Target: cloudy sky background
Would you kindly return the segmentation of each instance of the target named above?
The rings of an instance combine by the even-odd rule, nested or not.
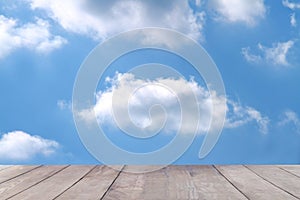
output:
[[[171,139],[172,134],[178,127],[179,114],[173,94],[160,87],[151,87],[145,88],[135,95],[132,102],[134,123],[143,127],[150,123],[148,117],[143,110],[143,106],[149,106],[156,102],[164,103],[171,117],[166,126],[163,135],[155,139],[149,144],[143,142],[136,145],[120,132],[112,122],[111,111],[111,98],[114,87],[123,90],[136,86],[143,81],[125,72],[131,67],[141,64],[155,61],[180,69],[186,79],[175,80],[170,78],[164,78],[152,81],[153,84],[161,84],[167,81],[174,85],[191,86],[198,99],[200,108],[205,114],[200,118],[201,122],[197,138],[190,148],[176,163],[300,163],[300,78],[300,47],[299,43],[300,29],[300,2],[290,0],[276,1],[266,0],[240,1],[236,0],[188,1],[177,0],[173,1],[143,1],[125,0],[99,1],[81,0],[77,1],[39,0],[0,1],[0,89],[1,93],[0,104],[0,164],[23,163],[29,164],[40,163],[99,163],[86,150],[80,141],[72,118],[71,103],[73,84],[78,70],[83,60],[96,45],[110,37],[127,30],[146,27],[159,27],[170,28],[183,33],[197,41],[205,48],[217,65],[223,78],[227,93],[227,116],[223,132],[213,151],[203,160],[198,160],[198,152],[209,123],[210,109],[210,96],[201,78],[196,76],[194,71],[189,69],[185,61],[165,53],[154,51],[146,51],[132,54],[115,62],[111,71],[107,73],[107,79],[100,82],[99,90],[95,98],[95,111],[100,122],[111,134],[107,136],[121,147],[132,151],[145,152],[162,146]],[[89,111],[82,114],[83,118],[89,120]],[[189,124],[183,124],[189,134]],[[183,92],[179,86],[177,92]]]

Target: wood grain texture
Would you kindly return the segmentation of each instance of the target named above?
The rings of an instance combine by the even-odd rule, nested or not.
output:
[[[0,171],[0,184],[7,181],[19,176],[23,174],[27,173],[36,168],[40,166],[13,166],[6,169]]]
[[[86,175],[90,170],[94,168],[94,166],[78,166],[74,165],[76,166],[70,166],[51,177],[31,188],[11,198],[12,199],[20,200],[20,199],[24,200],[29,199],[27,200],[38,199],[52,199],[56,197],[65,191],[74,184]]]
[[[211,166],[186,166],[186,167],[192,178],[200,194],[201,199],[245,199],[247,198],[229,183],[216,169]]]
[[[11,167],[10,165],[0,165],[0,171],[5,169]]]
[[[300,169],[299,165],[279,165],[278,167],[284,170],[289,172],[290,173],[296,175],[299,179],[300,177]]]
[[[116,199],[153,199],[157,200],[162,199],[167,200],[184,199],[255,199],[279,200],[286,199],[300,199],[300,179],[299,175],[300,165],[260,166],[255,165],[245,166],[240,165],[212,166],[194,166],[190,165],[180,166],[113,166],[114,169],[106,166],[84,166],[75,165],[71,166],[1,166],[0,175],[0,200],[5,199],[13,199],[17,200],[30,199],[38,199],[48,200],[57,199],[62,200],[75,199],[101,199],[105,200]],[[141,172],[150,171],[160,167],[162,169],[146,173],[131,173],[128,171],[136,171]]]
[[[217,169],[234,185],[240,190],[250,199],[260,200],[271,199],[276,199],[280,200],[285,199],[297,199],[284,191],[276,187],[263,179],[245,167],[243,166],[217,166]]]
[[[95,168],[83,178],[80,181],[57,198],[58,199],[80,199],[89,200],[98,199],[102,198],[102,197],[109,188],[113,181],[116,179],[119,173],[120,172],[106,166],[102,165],[103,166],[98,166]],[[120,171],[122,167],[120,165],[119,169]]]
[[[123,172],[120,174],[117,180],[111,187],[107,193],[103,198],[104,199],[150,199],[152,193],[160,194],[157,199],[163,199],[167,191],[166,186],[167,179],[162,169],[158,171],[141,174],[135,174]],[[138,168],[143,168],[142,171],[145,169],[145,166],[141,166]],[[149,179],[154,180],[152,181],[148,181]],[[125,166],[128,168],[131,166]],[[132,166],[135,167],[137,166]]]
[[[283,170],[276,166],[255,166],[249,165],[251,166],[247,166],[248,168],[267,181],[283,190],[300,199],[300,179],[297,177]]]
[[[42,181],[46,180],[49,177],[56,173],[60,170],[64,169],[67,166],[44,166],[35,169],[14,179],[12,179],[8,181],[1,184],[0,185],[0,199],[6,199],[26,190],[27,189],[37,184]]]
[[[108,192],[104,199],[247,199],[229,183],[211,166],[170,166],[161,170],[145,174],[139,174],[121,173],[117,181]]]

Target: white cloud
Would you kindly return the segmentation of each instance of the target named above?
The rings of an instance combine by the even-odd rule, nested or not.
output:
[[[125,0],[119,1],[114,0],[108,1],[76,0],[78,1],[68,0],[61,1],[59,0],[29,0],[32,9],[36,9],[46,11],[48,16],[60,24],[65,30],[76,33],[88,36],[98,40],[104,39],[115,34],[128,30],[136,28],[151,27],[156,27],[171,28],[177,30],[194,38],[194,39],[198,39],[202,37],[202,32],[204,21],[204,13],[194,13],[186,0],[162,1]]]
[[[228,102],[227,100],[228,106],[232,109],[228,109],[227,118],[225,125],[226,128],[234,128],[245,125],[246,124],[254,121],[258,124],[260,132],[264,133],[268,133],[269,118],[265,116],[263,116],[260,112],[253,108],[248,106],[243,106],[239,103],[229,100]]]
[[[2,58],[10,53],[14,50],[18,48],[27,48],[32,49],[38,52],[47,53],[62,46],[62,45],[66,43],[66,40],[60,36],[52,35],[49,30],[50,26],[48,22],[44,20],[37,18],[35,22],[33,23],[20,24],[17,20],[12,18],[8,18],[0,14],[0,58]]]
[[[104,125],[108,124],[116,126],[113,116],[112,105],[113,94],[117,93],[125,95],[127,93],[135,92],[128,101],[126,98],[117,99],[116,106],[114,109],[129,110],[130,116],[129,120],[124,116],[119,118],[124,121],[118,124],[130,124],[130,120],[136,125],[142,128],[146,127],[152,123],[161,121],[164,116],[162,113],[149,117],[149,110],[153,105],[162,104],[168,116],[164,132],[172,132],[177,131],[181,123],[180,106],[176,94],[181,94],[186,97],[180,103],[188,106],[188,113],[193,113],[195,106],[192,102],[193,95],[186,90],[187,87],[191,88],[197,99],[198,107],[200,111],[199,126],[199,134],[204,133],[209,129],[212,112],[212,104],[214,104],[215,113],[214,119],[220,120],[222,109],[222,104],[226,99],[215,94],[215,92],[209,93],[208,90],[198,84],[192,79],[188,81],[183,79],[166,78],[162,78],[154,80],[144,80],[136,78],[133,74],[126,73],[124,74],[117,73],[115,77],[111,78],[106,78],[106,82],[112,86],[105,90],[97,93],[96,98],[96,104],[93,108],[80,111],[76,113],[81,119],[88,123],[96,116],[100,124]],[[226,109],[229,114],[225,124],[225,128],[235,128],[253,122],[257,123],[261,132],[266,133],[268,128],[268,118],[263,116],[260,112],[250,107],[244,107],[239,104],[229,100]],[[189,118],[196,117],[191,114],[182,126],[185,133],[192,133],[189,122]],[[172,85],[173,91],[169,91],[164,85]],[[154,127],[155,131],[160,127]],[[138,91],[134,89],[139,88]],[[157,125],[161,125],[159,122]],[[210,127],[213,129],[216,127]]]
[[[195,0],[195,4],[198,8],[199,7],[202,5],[202,0]]]
[[[291,14],[290,18],[290,22],[293,27],[296,27],[297,25],[297,21],[295,15],[295,13]]]
[[[216,13],[216,19],[232,23],[239,22],[245,23],[248,25],[252,26],[257,24],[259,20],[265,17],[266,11],[266,7],[264,3],[264,0],[250,0],[252,1],[246,0],[211,0],[213,1],[209,1],[211,7]]]
[[[211,101],[209,97],[209,93],[203,88],[193,81],[187,81],[183,79],[175,79],[169,78],[150,81],[135,78],[133,74],[128,73],[124,74],[117,73],[114,78],[107,78],[106,81],[113,86],[97,94],[97,102],[94,108],[97,118],[101,124],[115,122],[112,115],[112,101],[113,93],[120,93],[125,94],[137,88],[139,88],[130,99],[129,104],[127,104],[127,98],[121,98],[116,100],[119,101],[115,104],[120,107],[114,109],[125,110],[129,108],[131,120],[138,126],[144,128],[151,124],[151,122],[158,122],[153,124],[155,126],[159,126],[163,116],[161,113],[153,116],[150,119],[148,111],[155,104],[163,105],[167,113],[170,120],[165,129],[166,132],[172,132],[178,130],[180,124],[181,116],[177,96],[175,95],[180,93],[186,96],[184,104],[189,105],[193,103],[192,99],[194,94],[186,90],[186,86],[191,88],[196,93],[199,100],[199,106],[202,112],[200,119],[201,122],[200,127],[200,132],[206,131],[210,123],[211,109]],[[88,121],[93,117],[93,110],[86,110],[79,113],[82,117]],[[190,130],[189,124],[182,124],[186,133],[190,133],[194,130]],[[165,87],[161,87],[165,85],[171,85],[176,91],[171,92]],[[129,124],[129,120],[125,116],[122,120],[121,124]],[[193,114],[194,107],[191,106],[187,109],[192,109],[188,112]],[[192,114],[187,117],[194,117]],[[156,131],[159,127],[154,127]]]
[[[56,141],[45,139],[39,136],[33,136],[27,133],[20,131],[14,131],[2,135],[0,139],[0,160],[7,161],[7,160],[14,161],[24,161],[29,160],[39,155],[46,156],[48,156],[54,153],[58,149],[59,145]]]
[[[57,107],[58,105],[59,109],[63,110],[67,109],[71,110],[72,105],[71,104],[69,101],[63,100],[58,100],[57,103]]]
[[[289,64],[286,57],[287,57],[288,52],[293,45],[294,45],[294,41],[290,40],[289,41],[280,43],[273,44],[273,46],[269,48],[261,45],[261,44],[258,45],[261,50],[265,53],[265,57],[269,62],[274,64],[277,65],[289,65]]]
[[[292,124],[295,128],[298,133],[300,133],[300,119],[297,114],[296,112],[295,114],[295,112],[291,110],[288,110],[283,113],[283,117],[282,120],[278,123],[280,126],[284,126],[290,124]]]
[[[291,2],[288,0],[283,0],[282,3],[284,6],[292,10],[299,9],[300,9],[300,3],[297,3]]]
[[[250,47],[245,47],[247,48],[242,48],[242,54],[247,61],[249,62],[258,63],[262,61],[262,57],[259,55],[255,55],[250,52]]]
[[[248,62],[265,62],[273,65],[280,66],[288,66],[289,62],[287,61],[287,57],[289,50],[293,47],[294,43],[293,39],[286,42],[282,42],[274,43],[273,42],[272,47],[268,47],[264,46],[259,43],[258,45],[258,49],[261,53],[256,55],[250,52],[250,48],[248,47],[242,49],[242,53],[245,58]]]

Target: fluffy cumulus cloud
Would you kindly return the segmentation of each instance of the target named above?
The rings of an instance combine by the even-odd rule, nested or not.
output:
[[[59,145],[56,141],[45,139],[39,136],[33,136],[29,134],[22,131],[15,131],[3,134],[0,139],[0,160],[5,161],[24,161],[29,160],[37,156],[48,156],[56,152],[59,147]]]
[[[10,53],[14,50],[20,48],[26,48],[34,50],[41,53],[46,53],[51,51],[60,47],[68,41],[62,37],[57,35],[53,35],[50,31],[50,26],[48,22],[39,18],[36,18],[35,22],[32,22],[23,24],[18,22],[18,20],[12,18],[8,18],[0,14],[0,58],[2,58]]]
[[[245,23],[250,26],[256,25],[260,19],[264,18],[266,13],[266,7],[263,0],[242,1],[240,0],[213,0],[208,2],[211,8],[215,13],[216,14],[215,19],[232,23],[238,22]]]
[[[176,0],[159,1],[159,0],[150,1],[134,0],[125,0],[119,1],[115,0],[105,1],[79,0],[78,1],[66,0],[62,1],[58,0],[29,0],[32,9],[46,11],[49,17],[51,18],[61,25],[65,30],[76,33],[89,36],[95,39],[103,39],[117,33],[135,28],[152,27],[152,26],[170,28],[180,31],[196,39],[201,38],[201,32],[203,28],[204,18],[204,13],[200,12],[194,12],[190,7],[188,1]]]
[[[286,42],[282,42],[274,43],[273,42],[272,47],[267,47],[260,44],[258,44],[258,48],[259,52],[260,53],[256,54],[251,53],[251,51],[250,47],[247,47],[242,49],[242,53],[245,59],[249,62],[259,63],[264,62],[277,66],[286,66],[290,65],[290,64],[287,59],[288,54],[290,50],[294,45],[294,41],[293,40],[289,40]]]
[[[285,126],[290,124],[290,125],[294,126],[294,127],[299,134],[300,132],[300,119],[297,114],[296,112],[295,114],[295,112],[291,110],[288,110],[284,112],[283,115],[282,119],[279,123],[280,126]]]
[[[198,130],[198,134],[205,133],[211,125],[211,117],[213,116],[214,120],[222,121],[220,119],[224,103],[227,98],[218,96],[213,92],[209,93],[207,89],[201,86],[192,79],[188,80],[180,78],[176,79],[172,78],[162,78],[154,80],[145,80],[136,78],[133,74],[127,73],[123,74],[117,73],[115,77],[106,79],[106,81],[111,87],[97,93],[96,98],[96,104],[93,108],[79,111],[75,114],[87,123],[89,123],[95,115],[101,125],[111,125],[116,126],[113,113],[118,113],[118,109],[129,112],[129,118],[124,116],[118,117],[118,124],[126,125],[132,122],[137,126],[143,129],[151,125],[154,130],[160,129],[154,125],[161,126],[159,122],[164,120],[164,113],[148,113],[153,105],[160,105],[164,108],[167,118],[164,129],[165,132],[174,132],[181,126],[186,134],[193,132],[189,123],[193,118],[198,117],[192,114],[197,106],[200,112]],[[225,123],[225,128],[236,128],[252,122],[257,123],[260,131],[267,134],[269,119],[253,108],[243,106],[240,104],[230,100],[225,108],[229,115],[228,116]],[[182,123],[180,105],[187,105],[187,113],[192,113],[185,116],[187,120]],[[116,98],[114,94],[122,94],[121,96],[125,97],[127,93],[130,93],[134,92],[129,99],[125,98]],[[192,100],[196,96],[196,106]],[[178,96],[183,96],[183,99],[178,99]],[[214,112],[211,111],[214,104]],[[113,105],[118,105],[116,106],[113,111]],[[190,91],[185,88],[191,88]],[[171,85],[172,90],[169,89]],[[217,127],[211,127],[212,129]]]

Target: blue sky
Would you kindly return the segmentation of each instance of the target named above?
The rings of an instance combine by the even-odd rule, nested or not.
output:
[[[290,0],[274,1],[268,0],[240,1],[236,0],[188,1],[122,1],[114,0],[109,2],[84,0],[76,1],[36,0],[0,1],[0,89],[1,93],[0,108],[0,164],[25,164],[100,163],[85,148],[78,136],[71,109],[73,86],[78,70],[86,57],[98,44],[119,33],[137,28],[152,27],[169,28],[178,31],[199,42],[205,49],[217,65],[226,88],[227,114],[225,125],[217,144],[207,157],[203,159],[198,158],[199,149],[203,141],[206,126],[203,125],[192,145],[175,163],[180,164],[229,164],[248,163],[255,164],[300,163],[300,63],[300,2]],[[136,84],[140,81],[136,77],[125,79],[131,74],[127,71],[138,65],[155,62],[171,66],[182,73],[185,80],[170,81],[173,84],[194,85],[200,100],[208,101],[207,89],[202,79],[184,59],[167,52],[146,49],[125,55],[116,60],[105,74],[109,79],[100,81],[98,87],[98,96],[95,96],[95,112],[100,123],[106,131],[108,137],[117,145],[127,150],[138,152],[147,152],[160,147],[172,139],[178,118],[174,117],[160,135],[152,140],[132,141],[130,137],[123,134],[112,121],[109,101],[105,97],[112,95],[112,86],[118,85],[121,80],[125,85]],[[172,113],[178,113],[168,96],[160,96],[165,92],[157,88],[153,90],[159,95],[155,97],[146,89],[138,93],[137,100],[147,99],[146,105],[168,97],[164,102]],[[148,116],[136,112],[135,122],[139,124],[147,123]],[[133,108],[142,109],[139,105],[133,103]],[[163,82],[170,80],[164,76]],[[163,83],[156,80],[151,83]],[[208,106],[203,103],[203,110]]]

